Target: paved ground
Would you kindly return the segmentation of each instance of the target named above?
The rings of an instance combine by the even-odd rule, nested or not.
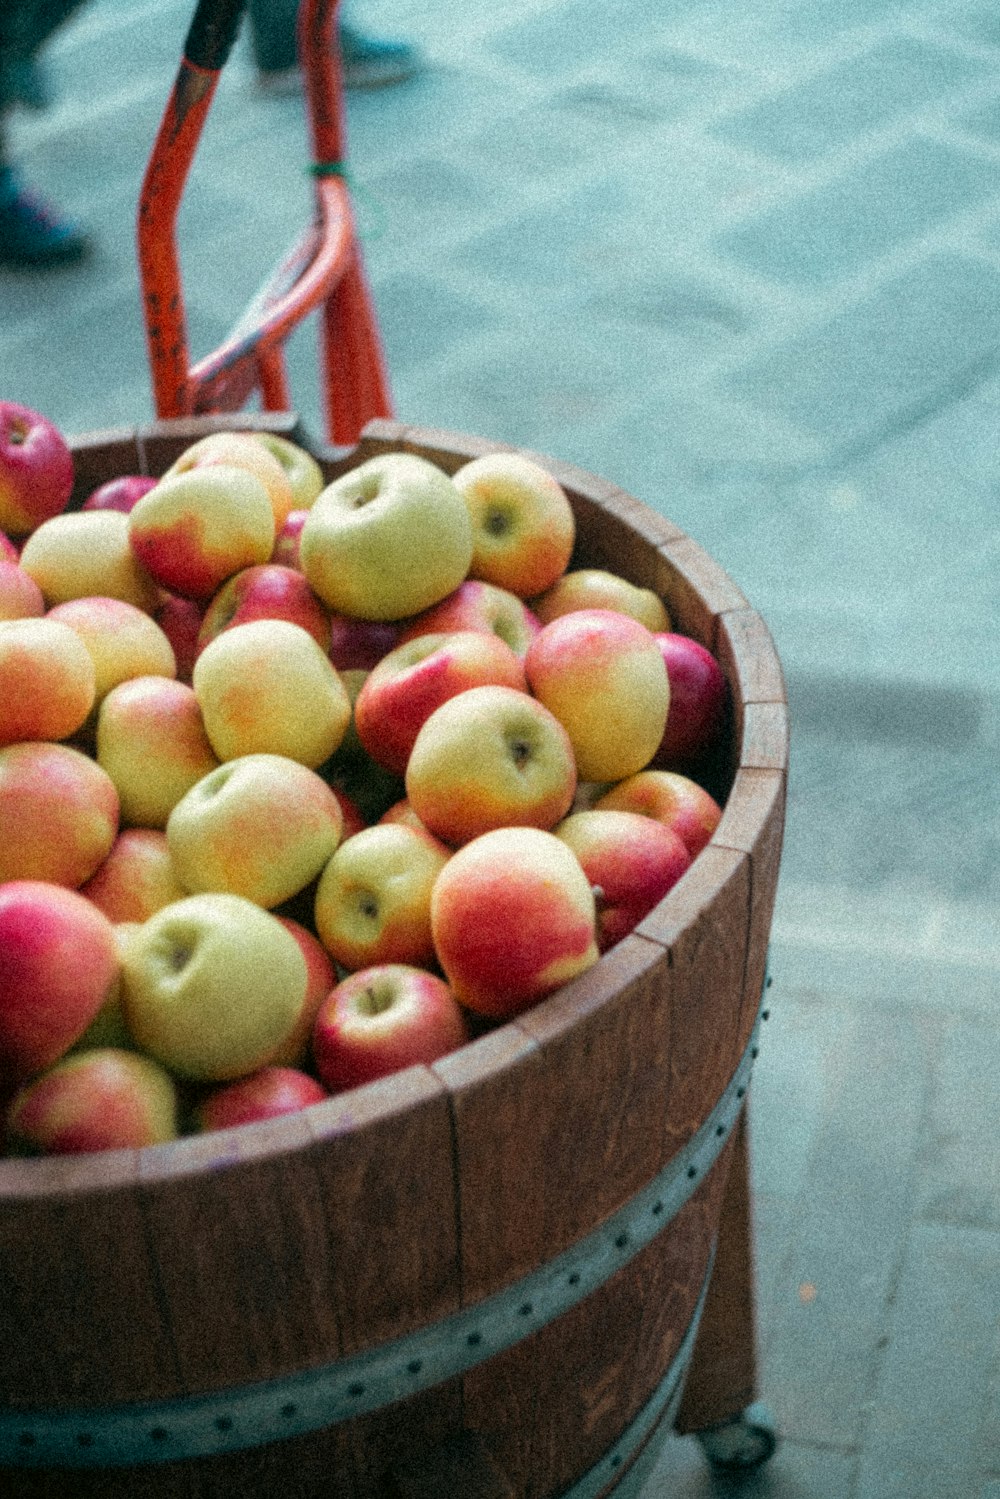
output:
[[[376,0],[365,18],[421,42],[429,68],[410,86],[349,101],[350,140],[367,255],[400,417],[488,434],[575,461],[612,478],[676,521],[718,556],[769,621],[787,669],[795,738],[788,835],[773,941],[774,1016],[756,1074],[753,1112],[764,1388],[785,1436],[777,1457],[743,1492],[788,1499],[1000,1499],[1000,1147],[997,1134],[1000,667],[996,630],[1000,597],[1000,26],[994,6],[957,0],[684,0],[525,0],[454,7]],[[99,228],[101,252],[90,268],[44,280],[0,274],[0,386],[76,432],[151,415],[132,241],[137,186],[191,11],[181,0],[97,1],[52,47],[55,108],[18,122],[17,139],[36,178]],[[224,331],[308,210],[300,103],[259,97],[243,43],[225,73],[181,220],[192,342],[200,353]],[[647,1493],[688,1499],[731,1491],[709,1477],[693,1442],[673,1440]],[[319,430],[311,340],[298,336],[291,352],[296,405]]]

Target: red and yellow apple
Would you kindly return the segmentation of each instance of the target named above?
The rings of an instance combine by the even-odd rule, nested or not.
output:
[[[441,602],[404,623],[398,640],[403,643],[425,634],[472,630],[497,636],[522,659],[531,641],[540,630],[542,624],[523,599],[508,590],[482,580],[469,578]]]
[[[94,705],[96,688],[96,673],[93,659],[78,635],[68,625],[50,617],[0,620],[0,746],[31,740],[63,740],[80,729]]]
[[[511,591],[525,600],[546,591],[567,568],[575,541],[575,517],[564,490],[554,477],[533,460],[519,453],[499,452],[475,458],[458,469],[453,481],[468,507],[473,533],[473,553],[468,575]]]
[[[163,590],[200,600],[209,600],[227,578],[246,567],[270,561],[276,530],[271,500],[261,480],[245,468],[222,462],[201,465],[165,475],[124,518],[132,551]]]
[[[430,918],[431,893],[437,876],[448,861],[450,850],[429,836],[404,825],[383,823],[366,829],[343,842],[323,869],[315,893],[314,920],[319,939],[338,965],[352,971],[383,963],[402,963],[417,966],[432,966],[435,960]]]
[[[77,1041],[97,1015],[117,979],[120,963],[113,924],[101,911],[79,893],[45,881],[27,879],[0,883],[0,1086],[20,1083],[51,1065]]]
[[[245,470],[256,478],[267,493],[273,514],[275,533],[280,529],[296,501],[285,467],[256,434],[243,431],[218,431],[206,435],[188,446],[166,471],[165,478],[217,465],[230,466]]]
[[[89,596],[68,601],[49,609],[48,619],[60,621],[74,631],[89,652],[95,667],[95,700],[98,705],[113,687],[132,678],[154,676],[173,679],[176,674],[176,662],[173,649],[165,633],[148,613],[127,602],[109,597]]]
[[[573,747],[580,780],[610,783],[647,767],[663,738],[669,703],[669,688],[666,668],[656,639],[646,627],[631,617],[611,610],[581,610],[559,617],[545,626],[529,647],[524,663],[530,690],[564,726]]]
[[[39,617],[45,613],[44,597],[37,583],[20,565],[15,553],[14,559],[0,555],[0,621]]]
[[[600,608],[627,614],[646,626],[653,633],[669,631],[671,627],[669,614],[661,598],[651,589],[639,586],[608,570],[596,568],[582,568],[566,572],[550,589],[532,601],[532,607],[543,625],[565,614],[584,609]]]
[[[220,763],[206,735],[200,707],[192,686],[164,676],[143,676],[123,682],[110,691],[98,710],[96,730],[96,760],[118,789],[122,821],[125,825],[163,830],[174,807],[193,786]]]
[[[109,509],[116,510],[128,514],[141,497],[153,487],[157,481],[154,477],[130,474],[126,474],[108,480],[93,490],[81,506],[82,510]]]
[[[574,853],[553,833],[533,828],[507,827],[484,834],[457,851],[440,872],[431,897],[432,930],[439,962],[460,1003],[477,1014],[504,1019],[523,1011],[593,965],[598,958],[595,898],[589,882]]]
[[[329,612],[311,589],[301,572],[289,567],[268,563],[243,569],[228,579],[213,597],[203,615],[197,646],[198,652],[223,631],[254,620],[267,619],[283,619],[299,625],[311,635],[325,652],[329,651],[331,636]]]
[[[596,895],[598,947],[602,953],[625,937],[665,896],[691,864],[691,854],[679,837],[662,823],[636,813],[594,810],[572,813],[552,831],[574,852]]]
[[[70,501],[74,480],[74,462],[71,449],[57,426],[42,414],[16,401],[0,400],[0,529],[13,537],[24,537],[45,521],[63,512]]]
[[[62,513],[43,523],[26,539],[19,563],[39,585],[48,607],[73,599],[91,596],[104,596],[119,599],[152,614],[160,598],[158,586],[131,546],[129,532],[130,517],[112,509]]]
[[[593,807],[598,810],[610,809],[636,812],[663,823],[681,838],[693,858],[708,844],[721,819],[721,808],[710,793],[690,778],[678,772],[649,769],[621,781],[596,800]]]
[[[107,1047],[76,1050],[20,1090],[9,1107],[6,1120],[9,1138],[14,1150],[47,1155],[70,1154],[137,1148],[164,1143],[178,1137],[180,1112],[177,1085],[167,1070],[152,1058],[129,1050]]]
[[[197,1105],[194,1112],[198,1128],[203,1132],[226,1129],[281,1117],[322,1101],[329,1096],[328,1090],[311,1075],[298,1068],[272,1065],[260,1069],[248,1076],[212,1089]]]
[[[576,769],[569,735],[545,705],[524,692],[504,686],[484,686],[467,690],[437,707],[420,728],[406,769],[405,792],[417,816],[434,835],[451,845],[459,845],[495,828],[517,825],[549,829],[569,812],[576,786]]]
[[[263,445],[282,467],[292,492],[293,506],[298,509],[309,510],[324,486],[324,477],[319,464],[312,454],[300,444],[279,434],[261,430],[251,434],[254,440]]]
[[[438,976],[418,967],[401,964],[376,965],[347,976],[330,994],[316,1017],[313,1036],[313,1052],[316,1070],[322,1082],[334,1092],[362,1085],[416,1064],[429,1064],[464,1044],[469,1038],[468,1020],[448,985]]]
[[[86,754],[70,746],[32,740],[0,748],[0,882],[21,879],[47,881],[76,889],[92,876],[109,855],[119,828],[119,800],[115,786],[105,771]]]
[[[157,911],[189,893],[179,882],[165,833],[152,828],[124,828],[118,835],[107,857],[87,882],[79,887],[79,893],[94,903],[117,927],[143,922]]]

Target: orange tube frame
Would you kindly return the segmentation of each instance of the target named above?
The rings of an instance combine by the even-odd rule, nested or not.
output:
[[[265,281],[224,343],[193,365],[190,359],[176,229],[180,202],[221,72],[238,31],[246,0],[198,0],[180,64],[143,179],[137,218],[137,247],[147,344],[156,413],[161,418],[239,410],[257,390],[265,410],[289,410],[290,400],[283,344],[295,327],[314,312],[318,314],[325,424],[331,443],[352,446],[368,420],[393,414],[378,330],[357,237],[344,164],[346,144],[341,67],[333,34],[338,0],[300,0],[297,39],[302,68],[315,184],[315,215],[290,252]]]

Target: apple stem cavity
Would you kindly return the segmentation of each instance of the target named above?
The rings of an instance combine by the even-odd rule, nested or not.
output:
[[[510,749],[514,763],[518,770],[523,770],[531,758],[531,745],[522,738],[516,738],[510,741]]]
[[[510,519],[508,513],[493,508],[486,516],[484,530],[493,537],[502,537],[507,535],[510,530]]]
[[[383,1014],[391,1008],[394,1002],[392,993],[383,987],[375,985],[370,985],[358,993],[357,1000],[357,1006],[360,1013],[366,1016],[373,1017]]]

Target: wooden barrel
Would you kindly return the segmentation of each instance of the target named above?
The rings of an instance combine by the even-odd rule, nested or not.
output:
[[[781,668],[764,623],[723,570],[679,529],[602,478],[544,459],[570,496],[579,529],[574,565],[606,566],[666,599],[676,628],[713,649],[729,680],[733,713],[711,787],[725,807],[718,831],[687,873],[635,932],[549,1000],[430,1067],[417,1067],[282,1119],[141,1150],[0,1163],[0,1492],[14,1496],[355,1499],[424,1494],[532,1499],[632,1492],[659,1432],[696,1429],[736,1412],[752,1392],[752,1283],[746,1247],[745,1099],[755,1048],[783,826],[788,724]],[[161,473],[187,443],[217,426],[265,426],[306,443],[292,416],[248,416],[175,422],[91,436],[75,444],[78,500],[117,472]],[[416,451],[452,472],[470,457],[505,445],[379,421],[350,455],[316,450],[328,478],[382,450]]]

